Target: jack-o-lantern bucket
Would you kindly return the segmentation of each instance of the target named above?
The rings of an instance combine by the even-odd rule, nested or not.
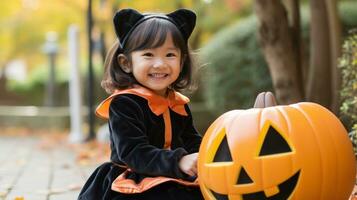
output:
[[[317,104],[311,103],[299,103],[287,106],[278,106],[260,109],[234,110],[226,113],[219,117],[209,128],[204,137],[199,151],[198,168],[199,183],[205,199],[232,200],[347,200],[354,186],[356,168],[352,145],[348,138],[347,133],[340,121],[327,109]]]

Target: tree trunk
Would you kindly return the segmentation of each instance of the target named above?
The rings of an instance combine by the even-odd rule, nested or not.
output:
[[[326,107],[330,108],[331,102],[331,70],[330,47],[330,41],[329,26],[327,18],[327,12],[326,7],[325,0],[310,0],[311,17],[310,30],[310,41],[311,55],[307,91],[307,100],[319,103]]]
[[[306,82],[307,72],[308,66],[305,60],[304,55],[304,47],[303,42],[301,39],[301,26],[299,0],[284,0],[286,1],[282,1],[286,8],[288,12],[288,16],[289,22],[291,28],[291,32],[293,41],[293,45],[296,50],[296,56],[297,76],[300,90],[302,95],[302,99],[304,99],[305,93],[305,87],[304,83]]]
[[[294,45],[293,38],[288,21],[287,13],[280,0],[255,0],[255,11],[258,17],[259,25],[258,33],[260,42],[271,73],[277,99],[280,104],[288,104],[297,102],[302,100],[303,97],[301,85],[300,81],[298,77],[300,72],[297,70],[300,66],[297,65],[298,51]]]
[[[337,3],[336,0],[326,0],[328,15],[330,33],[331,55],[331,72],[332,88],[331,86],[332,91],[332,95],[331,110],[336,114],[338,113],[340,105],[339,97],[339,93],[341,85],[341,73],[338,67],[338,59],[341,55],[341,47],[342,43],[341,38],[341,24],[340,19],[338,15]]]
[[[100,52],[102,60],[103,65],[105,63],[105,59],[107,54],[107,49],[105,41],[105,34],[104,30],[101,30],[100,33],[100,39],[99,37],[100,45]]]

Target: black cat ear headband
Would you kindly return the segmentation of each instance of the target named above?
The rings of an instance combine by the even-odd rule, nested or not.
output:
[[[113,20],[116,34],[119,39],[121,48],[124,47],[127,40],[130,36],[133,31],[138,25],[147,20],[153,18],[158,18],[167,20],[174,24],[178,29],[181,33],[186,42],[190,36],[195,26],[196,21],[196,17],[195,13],[190,10],[186,9],[179,9],[171,13],[167,14],[142,14],[137,11],[133,9],[123,9],[115,13]]]

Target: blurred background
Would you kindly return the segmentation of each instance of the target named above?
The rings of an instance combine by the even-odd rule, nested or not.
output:
[[[357,27],[357,1],[353,0],[273,0],[175,0],[171,1],[159,0],[75,0],[14,0],[0,3],[0,131],[17,133],[18,129],[44,132],[59,131],[71,135],[74,142],[97,138],[98,132],[106,122],[93,116],[94,110],[101,100],[108,96],[100,86],[106,53],[116,39],[112,25],[112,16],[118,9],[131,7],[143,12],[170,12],[181,7],[191,8],[198,14],[197,26],[189,42],[197,58],[197,91],[185,94],[191,97],[191,105],[196,125],[200,132],[204,133],[210,123],[222,113],[232,109],[240,109],[252,107],[256,96],[259,92],[269,90],[275,93],[280,104],[287,104],[303,101],[313,101],[321,104],[330,109],[342,119],[348,131],[352,131],[357,119],[356,33],[352,30]]]
[[[130,7],[143,12],[171,12],[178,8],[185,7],[194,10],[198,16],[196,27],[189,42],[197,60],[196,75],[197,91],[184,93],[191,98],[190,104],[196,128],[203,134],[211,123],[221,114],[230,110],[251,108],[258,93],[269,90],[275,93],[279,105],[289,104],[304,101],[316,102],[331,110],[341,119],[353,142],[357,142],[357,0],[150,0],[13,0],[1,2],[0,13],[0,199],[12,200],[35,199],[48,199],[53,200],[76,199],[83,184],[98,165],[109,160],[110,149],[108,144],[109,134],[105,121],[94,116],[95,107],[109,95],[100,87],[106,54],[116,39],[112,23],[112,17],[117,10]]]

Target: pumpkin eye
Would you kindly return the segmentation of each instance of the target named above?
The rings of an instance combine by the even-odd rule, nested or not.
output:
[[[230,162],[232,161],[232,157],[229,148],[226,136],[225,135],[219,147],[218,148],[214,157],[213,162]]]
[[[259,156],[263,156],[282,153],[292,152],[292,151],[289,145],[285,139],[282,136],[274,127],[270,126],[264,140],[262,147],[260,151]]]

